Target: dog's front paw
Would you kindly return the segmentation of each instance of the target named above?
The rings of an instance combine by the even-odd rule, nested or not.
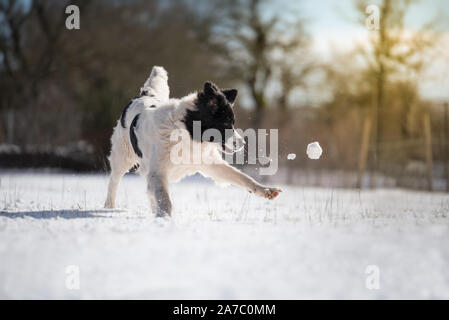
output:
[[[277,197],[282,190],[278,188],[272,187],[262,187],[262,188],[258,190],[257,194],[260,196],[268,199],[271,200]]]
[[[107,200],[104,205],[104,208],[107,209],[114,209],[115,207],[114,203],[112,202],[113,201]]]

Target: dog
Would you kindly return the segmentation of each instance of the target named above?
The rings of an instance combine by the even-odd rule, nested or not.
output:
[[[158,217],[171,216],[172,206],[168,191],[169,184],[189,175],[199,173],[214,180],[217,184],[233,184],[244,188],[250,192],[268,199],[273,199],[279,195],[281,189],[262,185],[249,176],[228,164],[223,158],[220,152],[226,152],[229,148],[228,141],[234,141],[231,151],[235,151],[237,141],[243,142],[234,129],[235,116],[232,109],[238,93],[236,89],[219,89],[214,83],[206,82],[202,91],[192,93],[180,99],[169,99],[168,74],[164,68],[155,66],[140,92],[124,109],[111,137],[111,152],[108,158],[111,169],[105,208],[114,208],[118,186],[122,176],[132,168],[137,168],[137,172],[147,178],[147,190],[152,210]],[[187,139],[182,140],[185,148],[195,157],[195,153],[201,152],[208,161],[197,162],[190,160],[181,164],[174,163],[171,158],[175,147],[180,145],[172,139],[172,133],[177,130],[188,132]],[[219,132],[222,139],[205,138],[205,132],[212,129]],[[195,136],[195,123],[200,123],[201,136]]]

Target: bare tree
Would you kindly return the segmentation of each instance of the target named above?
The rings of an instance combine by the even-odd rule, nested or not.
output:
[[[183,95],[202,86],[202,82],[217,71],[215,55],[205,44],[208,40],[210,24],[207,16],[201,16],[184,0],[176,0],[166,3],[160,0],[109,1],[105,0],[64,2],[55,0],[0,0],[0,117],[5,128],[14,126],[15,138],[10,134],[4,135],[10,138],[8,142],[21,145],[30,144],[43,144],[54,145],[78,139],[85,139],[95,146],[97,151],[106,153],[108,149],[110,132],[122,109],[136,93],[150,72],[152,65],[163,65],[171,73],[170,84],[172,96]],[[77,4],[81,13],[81,28],[77,30],[67,30],[64,25],[66,17],[65,8],[67,4]],[[23,111],[19,118],[13,116],[19,108]]]
[[[371,79],[372,95],[372,116],[374,124],[374,138],[373,151],[375,167],[378,170],[381,151],[379,146],[385,138],[385,125],[388,120],[388,116],[386,90],[389,82],[406,78],[411,82],[416,81],[417,77],[429,61],[426,55],[434,45],[437,35],[431,29],[435,22],[427,23],[421,30],[413,31],[407,30],[405,26],[405,17],[411,5],[417,1],[409,0],[401,0],[397,1],[387,0],[382,0],[379,6],[379,26],[371,32],[369,47],[361,49],[360,52],[368,66],[366,73],[366,78]],[[361,23],[365,24],[365,10],[370,3],[365,0],[356,0],[356,6],[362,17]]]
[[[19,124],[14,118],[15,110],[27,108],[33,117],[39,116],[36,107],[42,94],[41,89],[48,85],[47,81],[53,76],[55,68],[62,58],[61,36],[65,28],[64,23],[66,18],[65,8],[70,2],[34,0],[28,2],[17,0],[0,0],[0,49],[1,57],[0,72],[1,76],[0,85],[1,94],[0,105],[0,110],[7,110],[7,124],[10,130],[9,139],[13,143],[11,135],[15,132],[14,124]],[[79,6],[83,7],[88,1],[78,1]],[[28,131],[32,136],[36,134],[30,126]],[[25,141],[19,137],[15,142]]]
[[[235,79],[241,79],[242,84],[247,88],[254,106],[254,116],[251,123],[255,128],[260,127],[264,112],[270,103],[275,103],[281,105],[283,111],[287,111],[288,101],[288,96],[295,87],[304,85],[303,80],[307,69],[295,53],[306,47],[306,34],[304,30],[302,21],[296,16],[290,20],[275,14],[268,16],[263,14],[263,10],[270,2],[259,0],[251,0],[245,1],[233,0],[220,7],[220,14],[217,19],[218,23],[215,29],[216,37],[212,39],[217,47],[216,51],[223,54],[223,59],[226,70],[232,74]],[[277,95],[279,99],[274,99],[275,94],[267,91],[272,82],[278,82],[281,92]]]

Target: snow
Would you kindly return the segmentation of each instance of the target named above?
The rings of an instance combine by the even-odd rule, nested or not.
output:
[[[174,208],[173,218],[167,221],[154,218],[148,209],[143,178],[127,175],[120,186],[117,210],[102,210],[108,178],[104,175],[82,175],[47,173],[0,172],[0,298],[77,298],[220,299],[247,299],[354,298],[369,299],[386,298],[449,298],[449,218],[449,197],[445,194],[394,190],[356,191],[352,190],[282,186],[283,193],[273,201],[262,199],[234,187],[220,188],[205,180],[196,177],[172,186],[170,191]],[[367,285],[373,269],[379,271],[379,290]],[[79,270],[79,288],[69,286],[74,270]]]
[[[296,154],[294,153],[290,153],[289,155],[288,153],[287,159],[290,160],[294,160],[296,158]]]
[[[306,152],[309,158],[312,159],[316,160],[320,158],[322,154],[323,151],[319,143],[320,142],[313,142],[308,144]]]

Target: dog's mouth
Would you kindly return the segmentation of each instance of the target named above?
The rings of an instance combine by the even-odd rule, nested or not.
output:
[[[244,140],[237,136],[238,137],[232,137],[227,141],[223,141],[221,145],[221,152],[225,153],[226,154],[233,154],[242,151],[244,148],[245,143]]]
[[[222,144],[221,148],[221,152],[225,154],[233,154],[237,152],[237,151],[233,149],[229,149],[225,144]]]

